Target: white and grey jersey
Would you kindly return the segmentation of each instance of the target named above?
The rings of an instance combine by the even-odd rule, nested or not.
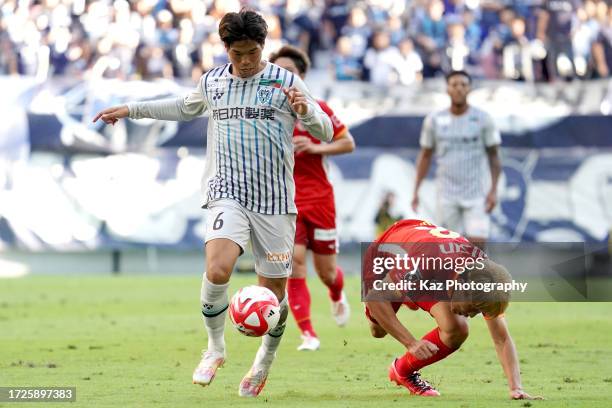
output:
[[[490,172],[485,148],[501,144],[501,137],[490,115],[483,111],[474,107],[469,107],[465,113],[458,116],[453,114],[447,109],[433,113],[427,116],[423,124],[420,140],[421,148],[434,148],[437,160],[437,166],[436,179],[438,192],[443,198],[462,199],[469,199],[485,195],[490,185]]]
[[[263,70],[250,78],[241,78],[230,74],[231,63],[212,69],[201,77],[195,90],[186,96],[170,100],[132,103],[128,104],[131,119],[145,117],[168,120],[191,120],[209,110],[206,163],[203,179],[204,206],[215,200],[225,198],[233,199],[249,210],[265,214],[279,214],[298,213],[294,202],[295,188],[293,176],[294,160],[292,136],[297,116],[289,105],[288,99],[281,89],[295,86],[305,95],[308,103],[308,113],[298,118],[304,127],[314,136],[324,141],[331,141],[333,134],[331,120],[322,110],[299,77],[276,65],[268,62]]]

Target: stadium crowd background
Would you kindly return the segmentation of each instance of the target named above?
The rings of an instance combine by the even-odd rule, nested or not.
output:
[[[34,75],[42,79],[53,76],[94,77],[149,80],[159,78],[196,79],[213,66],[226,62],[226,56],[217,32],[218,20],[227,12],[250,6],[263,13],[270,28],[265,52],[269,53],[284,43],[295,44],[308,51],[318,69],[328,69],[333,79],[369,81],[377,85],[412,84],[424,78],[438,76],[452,69],[466,69],[476,78],[545,81],[561,79],[609,77],[612,66],[612,6],[609,0],[374,0],[362,1],[340,0],[140,0],[136,1],[114,0],[87,1],[83,0],[0,0],[0,74]]]

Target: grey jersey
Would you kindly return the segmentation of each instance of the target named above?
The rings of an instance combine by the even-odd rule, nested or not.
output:
[[[131,118],[141,118],[145,117],[169,120],[191,120],[208,110],[210,114],[207,132],[207,154],[203,180],[204,204],[223,198],[233,199],[249,210],[265,214],[279,214],[298,213],[294,202],[295,188],[293,176],[294,159],[292,137],[296,116],[281,88],[295,87],[305,94],[308,104],[308,113],[299,119],[307,130],[314,136],[325,141],[331,141],[333,133],[331,121],[312,97],[301,79],[292,73],[272,63],[266,63],[265,69],[250,78],[241,78],[230,74],[230,63],[211,70],[202,76],[195,90],[185,97],[163,101],[128,103]]]
[[[490,172],[485,148],[501,144],[501,138],[490,115],[479,109],[470,106],[466,112],[459,116],[454,115],[447,109],[433,113],[427,116],[423,124],[420,140],[421,147],[435,149],[437,161],[437,170],[436,177],[438,192],[443,198],[458,199],[471,199],[485,195],[490,185]]]

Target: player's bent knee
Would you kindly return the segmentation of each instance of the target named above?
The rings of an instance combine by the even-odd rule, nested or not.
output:
[[[469,326],[466,320],[459,320],[453,327],[442,331],[442,332],[446,344],[448,341],[450,346],[457,348],[468,338],[469,334]]]
[[[222,284],[228,282],[232,270],[234,265],[226,265],[220,262],[214,262],[214,261],[209,264],[206,272],[206,276],[209,281],[216,284]]]

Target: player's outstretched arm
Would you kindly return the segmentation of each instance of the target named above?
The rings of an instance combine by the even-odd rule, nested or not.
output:
[[[540,396],[532,396],[525,392],[522,388],[519,363],[516,348],[512,338],[510,335],[506,321],[502,315],[486,321],[492,338],[495,345],[496,351],[501,364],[508,381],[510,399],[544,399]]]
[[[108,108],[100,112],[94,117],[93,122],[95,122],[99,119],[103,120],[106,124],[110,124],[114,125],[119,119],[127,117],[134,119],[148,118],[161,120],[184,121],[191,120],[203,114],[206,110],[205,100],[200,81],[199,86],[186,96],[168,99],[140,102],[131,102],[125,105]]]

